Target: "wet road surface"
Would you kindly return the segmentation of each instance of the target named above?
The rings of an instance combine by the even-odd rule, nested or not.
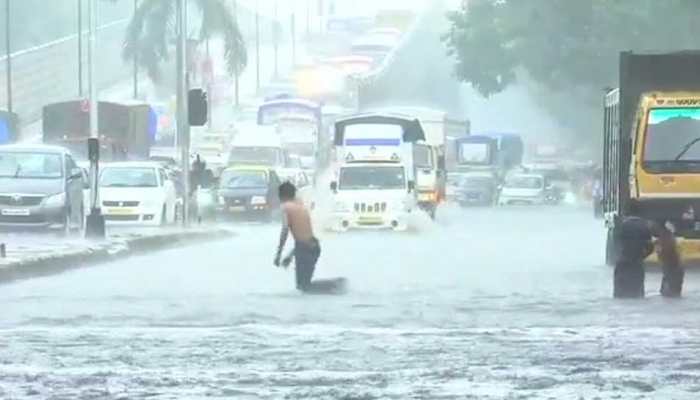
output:
[[[647,274],[647,300],[614,302],[611,298],[611,269],[602,265],[603,231],[588,209],[445,209],[435,226],[423,221],[421,231],[399,234],[372,232],[321,235],[323,250],[316,277],[348,277],[350,289],[344,296],[304,296],[293,290],[293,272],[271,266],[278,226],[242,225],[236,239],[164,252],[82,270],[0,286],[0,399],[189,399],[212,398],[259,399],[463,399],[700,399],[700,280],[695,272],[686,276],[685,299],[673,302],[657,296],[660,274]]]

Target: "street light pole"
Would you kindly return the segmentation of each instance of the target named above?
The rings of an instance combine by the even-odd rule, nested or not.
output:
[[[235,65],[234,77],[235,97],[235,105],[237,109],[240,105],[240,99],[239,94],[240,90],[239,86],[240,82],[239,83],[240,76],[239,78],[240,73],[238,63],[237,61]],[[238,13],[237,0],[233,0],[233,8],[234,20],[238,28]],[[236,57],[239,57],[240,55],[236,53]]]
[[[13,112],[12,76],[11,47],[10,12],[10,0],[5,0],[5,36],[6,58],[6,77],[7,111],[11,113]]]
[[[278,58],[279,36],[279,31],[278,8],[278,2],[279,1],[275,0],[274,7],[273,35],[274,60],[274,78],[277,79],[279,74],[278,65]]]
[[[138,50],[134,53],[133,68],[133,98],[136,99],[138,98]],[[136,14],[138,7],[138,0],[134,0],[133,11],[134,9],[134,15]]]
[[[184,194],[183,203],[183,226],[187,227],[189,223],[190,188],[189,165],[189,130],[187,92],[187,74],[186,70],[187,66],[186,7],[187,7],[186,0],[178,0],[176,5],[178,34],[177,47],[177,121],[177,134],[180,151],[183,179]]]
[[[259,13],[259,1],[260,0],[256,1],[255,20],[255,31],[256,53],[256,93],[259,93],[260,89],[260,36]]]
[[[82,97],[84,93],[83,86],[83,42],[82,44],[83,36],[83,26],[82,19],[83,15],[82,6],[82,0],[77,0],[78,10],[78,16],[77,20],[78,28],[77,32],[78,52],[78,91],[79,97]]]
[[[91,202],[91,210],[86,222],[86,237],[99,239],[105,237],[105,222],[104,217],[101,213],[98,182],[99,178],[99,130],[98,105],[96,75],[96,7],[95,0],[88,0],[88,23],[89,27],[88,54],[88,74],[89,96],[89,138],[88,145],[90,156],[91,180],[90,184]]]

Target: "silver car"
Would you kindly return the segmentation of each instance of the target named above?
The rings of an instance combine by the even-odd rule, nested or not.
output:
[[[75,162],[69,151],[60,147],[41,145],[2,145],[0,149],[0,228],[58,228],[67,231],[74,229],[81,229],[84,225],[85,212],[83,190],[83,171]]]

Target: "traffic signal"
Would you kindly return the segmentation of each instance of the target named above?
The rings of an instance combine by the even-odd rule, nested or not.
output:
[[[201,89],[191,89],[188,94],[188,118],[190,126],[203,126],[207,123],[208,117],[208,105],[207,94]]]

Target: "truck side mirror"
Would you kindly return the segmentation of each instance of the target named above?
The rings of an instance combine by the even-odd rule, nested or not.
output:
[[[408,191],[409,193],[413,191],[415,188],[415,182],[413,181],[408,181]]]
[[[338,188],[337,182],[334,181],[330,183],[330,189],[335,193],[337,192],[337,188]]]

